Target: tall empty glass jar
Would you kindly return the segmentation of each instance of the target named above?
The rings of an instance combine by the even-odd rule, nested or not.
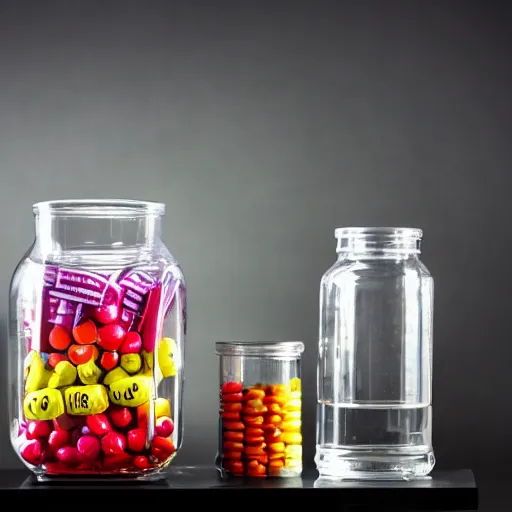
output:
[[[315,461],[321,478],[356,479],[396,479],[420,477],[430,474],[435,462],[431,440],[432,407],[431,403],[433,302],[433,278],[419,258],[422,230],[409,228],[341,228],[336,230],[338,260],[324,275],[321,282],[317,404],[317,441]]]
[[[272,477],[298,477],[302,471],[302,455],[301,412],[302,408],[301,379],[301,356],[305,346],[300,342],[217,342],[216,350],[220,363],[219,447],[215,464],[221,476]]]
[[[10,294],[9,387],[9,416],[11,440],[16,453],[40,480],[70,475],[151,479],[158,477],[175,456],[182,442],[182,416],[183,362],[186,314],[184,278],[180,267],[161,240],[161,221],[165,208],[163,204],[128,200],[73,200],[46,202],[34,205],[36,239],[19,264],[12,278]]]

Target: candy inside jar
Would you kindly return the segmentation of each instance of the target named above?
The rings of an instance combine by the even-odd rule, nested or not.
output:
[[[296,477],[302,473],[302,446],[301,421],[302,395],[300,373],[300,357],[305,347],[299,342],[219,342],[216,347],[220,360],[221,381],[219,419],[219,447],[216,462],[216,466],[221,476],[270,477]]]
[[[26,465],[40,478],[63,475],[148,476],[161,472],[173,459],[181,442],[181,424],[182,349],[185,313],[185,291],[183,277],[178,265],[161,261],[118,268],[53,264],[42,264],[27,257],[14,275],[12,296],[15,300],[17,331],[13,343],[17,343],[18,389],[11,411],[11,437],[15,450]]]

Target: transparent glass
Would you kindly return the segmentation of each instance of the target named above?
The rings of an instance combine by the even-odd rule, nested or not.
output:
[[[158,479],[175,456],[182,442],[182,404],[184,348],[186,324],[186,289],[182,270],[160,238],[161,221],[165,208],[163,204],[128,200],[71,200],[37,203],[33,208],[35,219],[35,241],[15,270],[10,287],[10,306],[8,359],[10,407],[9,412],[10,434],[13,448],[24,463],[41,480],[71,476]]]
[[[338,260],[321,279],[317,399],[317,441],[315,461],[321,478],[344,479],[404,479],[427,476],[435,464],[431,438],[432,412],[431,399],[433,302],[433,279],[420,259],[421,230],[409,228],[342,228],[336,230]]]
[[[296,477],[302,474],[302,432],[301,356],[305,346],[300,342],[217,342],[215,351],[220,357],[219,445],[216,460],[216,467],[222,477],[235,476],[258,477]]]

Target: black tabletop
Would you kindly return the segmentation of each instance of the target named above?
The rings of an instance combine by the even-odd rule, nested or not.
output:
[[[154,482],[144,483],[129,481],[76,480],[72,478],[39,483],[25,470],[0,470],[0,493],[5,497],[14,492],[23,494],[23,503],[29,505],[31,501],[40,500],[43,491],[46,499],[72,499],[75,505],[77,495],[92,491],[97,498],[101,494],[115,492],[116,507],[132,503],[133,499],[149,498],[162,500],[169,499],[169,493],[181,494],[184,498],[200,497],[221,498],[217,491],[228,490],[234,493],[244,492],[240,498],[249,504],[251,499],[262,500],[270,493],[275,504],[285,500],[289,505],[296,501],[314,498],[329,501],[329,507],[338,510],[351,510],[355,507],[359,510],[364,507],[397,510],[478,510],[478,493],[473,473],[469,470],[447,471],[435,471],[431,478],[409,482],[328,482],[319,480],[315,471],[305,471],[302,478],[258,479],[234,478],[222,481],[213,467],[172,467],[166,479]],[[228,499],[238,499],[233,493]]]

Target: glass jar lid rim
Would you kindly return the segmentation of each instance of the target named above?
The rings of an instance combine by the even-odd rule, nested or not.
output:
[[[304,343],[299,341],[218,341],[215,345],[217,355],[267,356],[276,357],[298,357],[305,351]]]
[[[335,236],[337,239],[342,238],[361,238],[375,236],[405,238],[410,238],[421,239],[423,235],[423,231],[419,228],[405,227],[340,227],[335,229]]]
[[[142,217],[150,215],[157,216],[162,216],[165,212],[165,204],[157,202],[128,199],[65,199],[61,200],[53,200],[40,202],[33,204],[33,211],[36,215],[42,213],[48,213],[53,215],[95,217],[95,216],[132,217]]]

